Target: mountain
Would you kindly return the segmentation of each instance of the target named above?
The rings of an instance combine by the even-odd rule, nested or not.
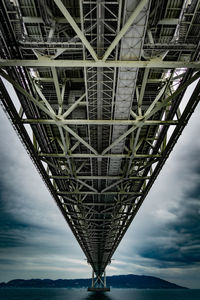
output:
[[[118,288],[126,288],[147,289],[185,289],[187,288],[169,282],[156,277],[141,275],[137,275],[129,274],[129,275],[107,276],[107,286]],[[68,288],[68,287],[72,288],[89,287],[91,284],[91,279],[60,279],[56,280],[44,279],[33,279],[29,280],[18,279],[12,280],[6,283],[0,283],[0,288],[12,288],[16,287],[19,288],[23,288],[27,287],[28,288],[32,287],[37,288]]]
[[[114,276],[108,277],[107,282],[108,286],[118,287],[125,288],[149,289],[186,289],[185,287],[179,286],[175,284],[159,278],[150,276],[128,274],[130,275],[124,275]]]

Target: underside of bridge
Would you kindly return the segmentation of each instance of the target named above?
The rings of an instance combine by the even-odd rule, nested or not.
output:
[[[197,84],[192,94],[186,97],[183,104],[183,96],[188,86],[199,78],[200,7],[200,0],[106,0],[1,0],[0,5],[0,61],[1,89],[0,96],[3,107],[33,161],[80,245],[97,277],[102,275],[112,256],[140,207],[197,104],[199,100],[200,83]]]

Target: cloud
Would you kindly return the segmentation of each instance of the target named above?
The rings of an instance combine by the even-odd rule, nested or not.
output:
[[[177,283],[197,287],[200,279],[200,188],[199,182],[200,164],[200,156],[199,121],[200,107],[198,106],[175,147],[162,170],[134,220],[114,255],[115,261],[122,260],[127,263],[127,266],[119,267],[131,272],[142,274],[157,275],[169,280],[174,277]],[[190,279],[187,274],[190,274]]]
[[[133,273],[157,276],[187,286],[198,287],[200,279],[199,245],[200,237],[199,217],[200,211],[199,203],[200,186],[199,188],[200,159],[199,154],[200,150],[199,127],[199,116],[200,108],[199,106],[175,147],[164,167],[113,257],[112,264],[108,266],[107,271],[108,275]],[[31,278],[35,277],[48,278],[66,278],[89,277],[91,269],[84,259],[83,253],[52,198],[34,167],[26,152],[18,139],[16,134],[3,113],[0,113],[1,125],[1,136],[3,141],[0,145],[1,156],[0,161],[1,166],[0,179],[0,206],[1,210],[0,221],[0,263],[1,275],[0,280],[8,280],[16,278]]]
[[[83,263],[82,271],[79,277],[83,277],[90,272],[90,268],[84,260],[84,255],[66,222],[32,163],[29,157],[8,121],[5,115],[0,111],[1,128],[0,128],[3,141],[0,145],[0,150],[1,154],[0,161],[1,168],[0,177],[0,206],[1,210],[0,219],[0,280],[8,280],[21,277],[28,278],[35,274],[36,277],[67,278],[72,278],[77,277],[78,270]],[[80,258],[77,263],[79,267],[75,267],[77,258]],[[74,273],[72,270],[74,266]]]

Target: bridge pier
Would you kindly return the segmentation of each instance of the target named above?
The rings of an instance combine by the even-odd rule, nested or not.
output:
[[[103,292],[110,291],[110,287],[106,287],[106,271],[104,270],[103,280],[102,281],[102,276],[97,276],[96,281],[94,278],[94,270],[92,270],[92,282],[91,287],[88,287],[88,291],[97,292]]]

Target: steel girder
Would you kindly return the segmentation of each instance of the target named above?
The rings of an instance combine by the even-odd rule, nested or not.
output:
[[[27,150],[83,250],[97,277],[102,275],[114,252],[142,203],[199,100],[199,82],[183,112],[179,107],[185,91],[190,84],[199,79],[199,26],[198,22],[199,4],[189,6],[186,0],[173,11],[173,1],[160,1],[158,5],[153,1],[74,1],[70,9],[68,0],[49,0],[45,8],[40,2],[31,0],[27,9],[24,0],[14,5],[5,0],[1,6],[1,20],[5,26],[1,27],[0,50],[0,75],[12,85],[18,97],[21,107],[19,114],[6,88],[5,81],[1,81],[1,100],[4,108]],[[31,141],[24,124],[29,124],[33,134],[33,140]],[[172,134],[168,132],[169,127],[174,129]],[[116,168],[115,172],[113,161],[117,162]],[[11,10],[13,19],[8,15]],[[166,49],[166,44],[173,46]]]
[[[191,68],[200,69],[200,61],[163,61],[157,58],[145,61],[129,60],[120,61],[118,60],[111,60],[107,61],[99,60],[95,61],[91,60],[52,60],[46,57],[42,57],[35,60],[25,60],[23,59],[19,60],[13,59],[0,59],[0,66],[3,67],[13,66],[34,67],[63,67],[67,68],[72,67],[76,67],[83,68],[81,67],[102,68],[156,68],[154,69],[160,68],[164,69],[185,68]]]

